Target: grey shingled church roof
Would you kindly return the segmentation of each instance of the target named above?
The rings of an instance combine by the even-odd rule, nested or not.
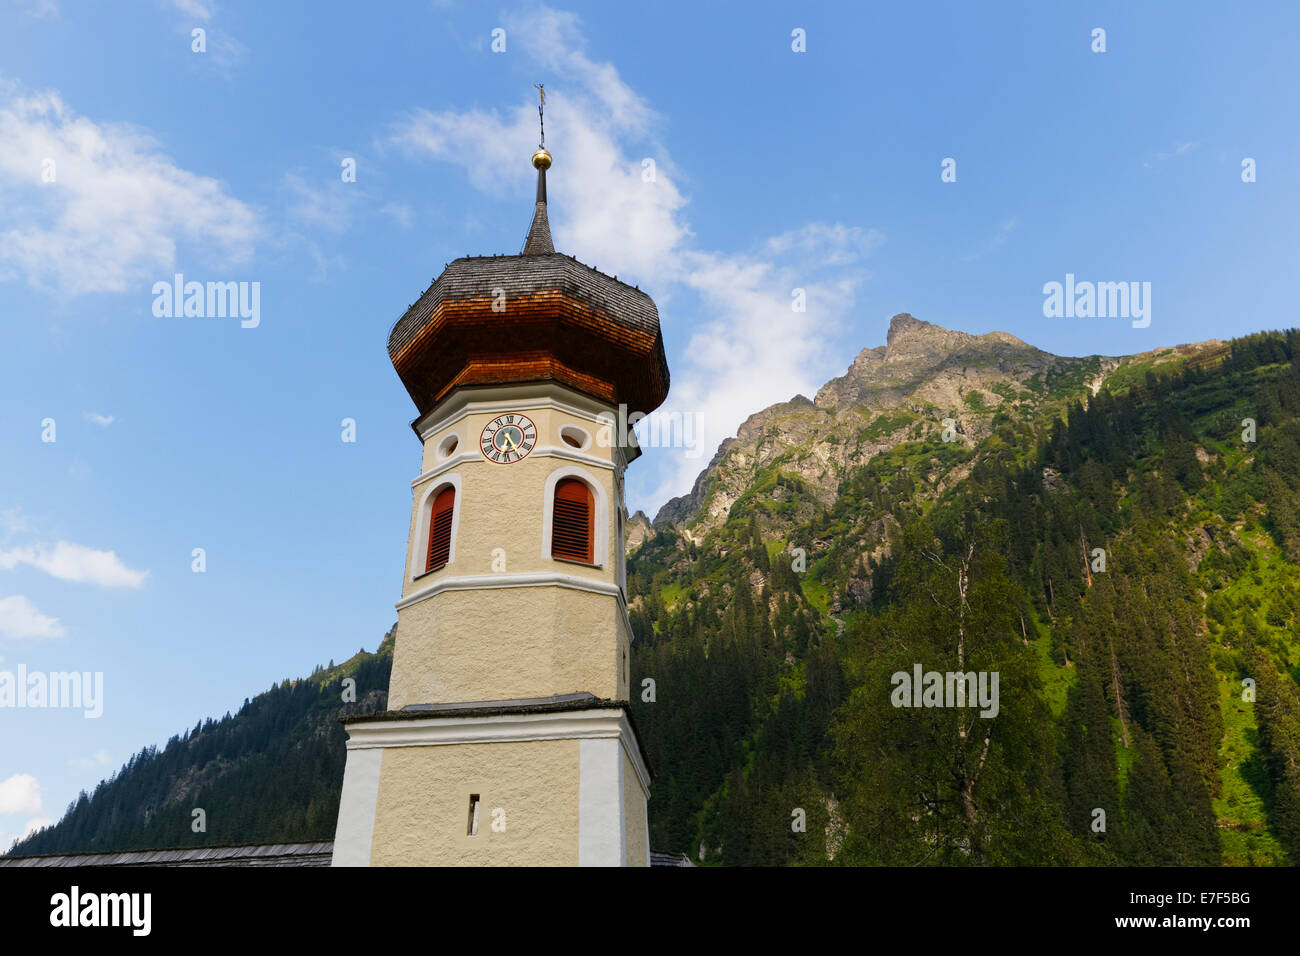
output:
[[[8,857],[0,857],[0,867],[70,867],[129,866],[171,867],[218,866],[327,867],[331,864],[333,840],[310,843],[252,845],[140,850],[103,853]]]
[[[495,297],[501,289],[508,299],[537,292],[560,292],[600,308],[615,321],[652,334],[659,333],[659,317],[651,296],[568,256],[555,253],[547,216],[546,169],[539,168],[535,212],[520,255],[473,256],[456,258],[392,327],[388,344],[389,355],[394,358],[425,324],[440,302]],[[665,384],[668,380],[666,362],[662,371]]]
[[[614,320],[654,335],[659,332],[659,319],[656,306],[649,295],[578,261],[573,257],[549,251],[510,255],[462,257],[454,260],[397,322],[390,333],[388,348],[390,356],[394,356],[419,332],[440,302],[496,297],[498,288],[503,291],[508,300],[541,291],[560,292],[601,309]],[[550,245],[549,230],[543,221],[546,245]],[[530,231],[529,244],[534,239]]]

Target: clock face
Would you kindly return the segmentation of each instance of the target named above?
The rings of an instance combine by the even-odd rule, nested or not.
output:
[[[486,458],[496,463],[511,463],[516,462],[527,456],[536,444],[537,430],[533,422],[525,416],[518,414],[505,414],[494,419],[484,428],[480,441],[481,451]]]

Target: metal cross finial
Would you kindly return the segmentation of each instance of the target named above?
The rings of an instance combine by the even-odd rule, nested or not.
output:
[[[539,91],[539,124],[541,137],[539,143],[539,148],[544,148],[544,118],[543,111],[546,100],[546,95],[544,89],[544,84],[533,84]]]

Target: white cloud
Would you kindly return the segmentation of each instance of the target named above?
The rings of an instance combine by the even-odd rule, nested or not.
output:
[[[1017,221],[1013,218],[1006,218],[999,224],[992,235],[987,239],[972,253],[962,256],[962,261],[975,261],[995,251],[1007,242],[1017,226]]]
[[[43,614],[22,595],[0,598],[0,636],[12,638],[54,638],[62,636],[65,632],[59,621]]]
[[[69,768],[76,773],[82,773],[106,767],[111,764],[111,758],[106,750],[101,749],[91,756],[75,757],[69,760]]]
[[[59,19],[60,12],[56,0],[11,0],[11,5],[18,8],[28,16],[34,18],[55,20]]]
[[[108,416],[94,412],[87,412],[84,417],[89,421],[101,427],[106,428],[116,421],[115,417],[110,415]]]
[[[258,216],[248,205],[228,195],[222,183],[178,167],[147,132],[119,123],[100,124],[74,113],[54,90],[24,96],[11,89],[0,103],[0,200],[13,227],[0,234],[0,279],[22,278],[34,286],[71,295],[98,292],[120,292],[170,275],[176,262],[178,245],[184,241],[223,264],[247,262],[262,231]],[[52,171],[53,182],[41,179]]]
[[[0,815],[38,815],[44,810],[39,782],[32,774],[19,773],[0,782]]]
[[[811,223],[797,230],[792,230],[768,240],[763,249],[770,256],[800,255],[806,265],[852,265],[871,253],[884,242],[884,236],[876,230],[865,230],[840,224]]]
[[[53,821],[49,818],[42,816],[37,816],[26,821],[20,834],[10,835],[2,828],[0,828],[0,852],[7,852],[15,843],[42,828],[50,825]]]
[[[688,200],[679,186],[682,176],[656,137],[659,118],[612,66],[589,58],[576,15],[543,7],[505,20],[512,48],[563,79],[547,89],[546,130],[555,165],[548,177],[549,212],[556,248],[621,279],[653,290],[665,327],[681,329],[696,317],[681,311],[681,299],[696,297],[704,307],[684,350],[673,355],[673,393],[664,409],[698,413],[703,430],[703,457],[688,457],[679,450],[655,452],[661,467],[671,470],[645,504],[657,505],[670,495],[685,493],[718,444],[751,413],[801,392],[810,396],[836,367],[827,341],[853,303],[856,288],[868,277],[860,261],[885,240],[879,232],[837,223],[807,223],[741,252],[699,249],[684,213]],[[500,197],[526,195],[536,175],[526,161],[538,139],[535,99],[505,111],[416,111],[392,130],[386,143],[409,155],[460,164],[476,189]],[[806,289],[807,311],[793,312],[791,290]],[[642,175],[645,159],[654,160],[654,180],[647,183]]]
[[[216,67],[219,72],[228,77],[233,74],[234,69],[244,61],[248,52],[247,46],[232,36],[213,26],[211,22],[216,12],[216,5],[210,0],[168,0],[168,4],[183,18],[177,25],[177,31],[185,37],[184,44],[198,59],[194,61],[197,65]],[[203,24],[205,50],[201,53],[192,50],[192,32],[199,24]]]
[[[408,229],[414,224],[414,211],[409,204],[398,202],[390,202],[381,207],[380,212],[392,218],[397,225],[404,229]]]
[[[100,550],[65,541],[60,541],[53,545],[26,546],[0,551],[0,569],[7,570],[20,565],[29,565],[65,581],[92,583],[105,588],[124,588],[137,589],[144,586],[149,572],[129,569],[113,551]]]
[[[284,176],[285,185],[292,197],[289,207],[290,214],[304,224],[339,233],[347,230],[351,223],[351,207],[360,194],[356,186],[337,179],[319,187],[309,184],[304,177],[296,173],[289,173]]]
[[[170,0],[170,5],[182,14],[204,22],[209,21],[213,14],[213,4],[202,0]]]
[[[1186,142],[1182,143],[1177,143],[1171,152],[1160,152],[1156,154],[1158,159],[1162,161],[1178,156],[1184,155],[1196,148],[1200,144],[1193,142]]]
[[[23,513],[21,508],[11,507],[0,512],[0,531],[7,535],[28,533],[35,530],[35,523]]]

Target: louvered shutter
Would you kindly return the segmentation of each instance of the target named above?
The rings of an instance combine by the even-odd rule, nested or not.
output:
[[[426,572],[436,570],[446,565],[450,555],[452,521],[455,501],[455,488],[448,487],[436,495],[432,508],[430,519],[430,533],[426,564]]]
[[[593,561],[593,501],[591,492],[584,482],[574,479],[564,479],[557,484],[555,491],[552,532],[552,557],[588,563]]]

